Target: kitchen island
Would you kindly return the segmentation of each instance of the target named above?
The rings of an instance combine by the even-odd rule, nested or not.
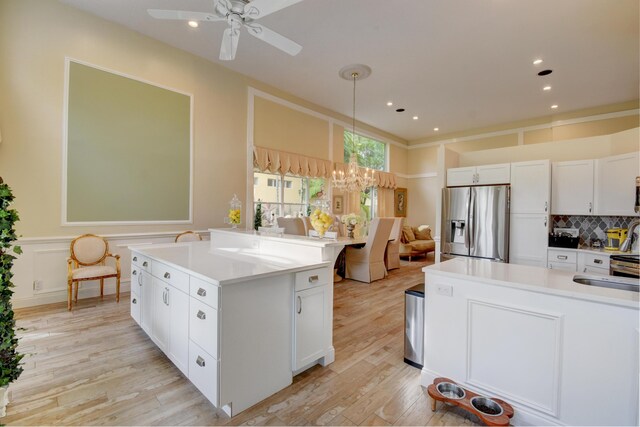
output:
[[[294,375],[318,363],[326,365],[334,361],[334,350],[332,342],[333,294],[333,261],[344,244],[336,241],[290,236],[261,236],[255,233],[233,230],[211,230],[211,241],[131,247],[132,267],[131,315],[153,341],[212,404],[233,416],[291,384]]]
[[[425,357],[421,383],[426,387],[437,377],[448,377],[472,391],[506,400],[515,408],[514,424],[557,425],[638,425],[639,305],[638,292],[587,286],[573,282],[574,273],[534,267],[463,258],[458,258],[425,268]]]

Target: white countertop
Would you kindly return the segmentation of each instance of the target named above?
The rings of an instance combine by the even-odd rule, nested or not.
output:
[[[580,247],[576,248],[569,248],[553,247],[549,246],[547,250],[573,251],[580,252],[585,252],[600,255],[638,255],[640,252],[636,251],[629,251],[625,252],[617,251],[610,251],[603,248]]]
[[[243,281],[287,273],[291,273],[313,268],[326,267],[330,262],[303,261],[288,259],[278,256],[260,253],[258,249],[245,248],[241,249],[211,249],[209,240],[200,242],[178,243],[139,247],[141,246],[131,246],[132,252],[136,252],[212,283],[222,286]]]
[[[494,262],[460,257],[423,268],[423,272],[427,274],[436,272],[443,275],[468,280],[474,282],[523,289],[535,292],[551,294],[638,309],[640,308],[639,292],[620,290],[583,285],[573,282],[573,276],[578,273],[528,266]]]
[[[328,247],[341,246],[366,243],[367,238],[365,237],[350,238],[346,237],[339,237],[335,239],[320,238],[297,235],[262,233],[252,230],[225,228],[227,229],[210,229],[210,232],[232,233],[250,236],[260,236],[261,240],[270,240],[282,242],[294,242],[299,245],[321,247]]]

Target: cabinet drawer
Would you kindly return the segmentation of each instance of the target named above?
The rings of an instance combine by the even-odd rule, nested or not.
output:
[[[569,263],[576,264],[577,260],[577,254],[575,251],[561,250],[553,249],[548,251],[548,261],[556,263]]]
[[[219,358],[218,349],[218,311],[199,301],[191,297],[189,312],[189,336],[192,341],[197,344],[215,358]]]
[[[581,254],[584,261],[584,265],[587,266],[609,270],[610,259],[610,255],[602,255],[586,253]]]
[[[298,291],[306,289],[317,286],[325,285],[329,283],[329,269],[325,268],[319,268],[311,270],[299,272],[295,274],[295,290]]]
[[[152,272],[151,267],[151,260],[147,257],[144,256],[137,253],[132,253],[132,257],[131,260],[132,264],[148,272]]]
[[[136,322],[136,323],[140,324],[141,302],[141,301],[137,293],[132,292],[130,295],[131,300],[130,301],[130,312],[131,316]]]
[[[190,278],[190,296],[216,309],[219,308],[219,287],[192,276]]]
[[[554,270],[558,270],[576,272],[576,265],[575,263],[553,262],[549,262],[548,264],[548,268]]]
[[[189,294],[189,275],[165,264],[158,262],[153,262],[152,267],[152,274],[153,276],[166,282],[183,292]]]
[[[211,356],[194,342],[189,341],[189,365],[188,369],[189,375],[189,379],[203,394],[210,402],[219,407],[218,397],[219,383],[218,385],[219,371],[218,361]]]
[[[609,269],[601,268],[600,267],[584,266],[580,272],[590,274],[598,274],[602,275],[609,276]]]

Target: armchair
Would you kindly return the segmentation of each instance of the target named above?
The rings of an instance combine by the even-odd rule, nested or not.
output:
[[[109,253],[108,242],[102,237],[91,234],[85,234],[72,240],[70,247],[70,256],[67,260],[68,268],[68,310],[72,310],[72,298],[73,284],[75,283],[74,301],[77,303],[79,285],[81,281],[96,280],[100,280],[100,296],[103,297],[104,293],[104,279],[109,278],[116,278],[116,302],[119,302],[120,282],[120,256]],[[115,268],[106,264],[105,261],[108,257],[114,258],[116,262]]]

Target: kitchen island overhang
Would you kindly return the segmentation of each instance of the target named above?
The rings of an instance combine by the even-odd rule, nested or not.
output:
[[[262,236],[253,232],[211,229],[211,242],[197,242],[130,247],[132,255],[131,315],[152,340],[196,387],[216,406],[232,416],[253,405],[291,384],[294,375],[316,364],[329,365],[335,358],[332,337],[333,305],[333,264],[344,243],[296,236]]]
[[[472,390],[485,395],[500,397],[515,407],[514,424],[638,425],[638,356],[640,305],[637,292],[591,287],[574,283],[572,273],[534,267],[460,258],[452,260],[425,268],[425,357],[421,383],[427,387],[436,377],[449,377]]]

